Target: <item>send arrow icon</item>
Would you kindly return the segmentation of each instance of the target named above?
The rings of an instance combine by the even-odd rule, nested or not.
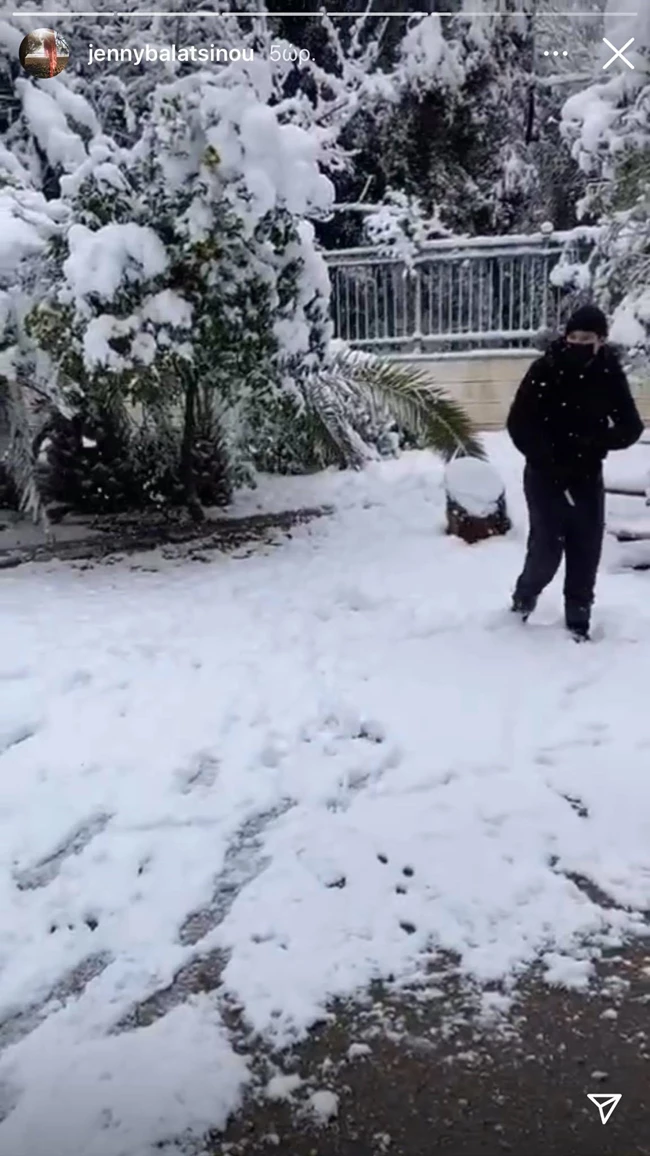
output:
[[[595,1104],[599,1111],[603,1126],[607,1123],[622,1097],[622,1094],[614,1094],[600,1093],[598,1094],[587,1094],[588,1098]]]

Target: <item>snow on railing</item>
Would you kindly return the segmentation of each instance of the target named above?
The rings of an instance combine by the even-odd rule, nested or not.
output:
[[[356,348],[391,354],[439,354],[467,350],[529,348],[536,345],[541,332],[556,329],[575,302],[575,293],[550,275],[560,261],[580,260],[597,240],[598,228],[582,227],[568,231],[549,231],[531,235],[443,238],[422,243],[408,259],[385,248],[356,248],[326,253],[332,288],[332,312],[336,337]]]

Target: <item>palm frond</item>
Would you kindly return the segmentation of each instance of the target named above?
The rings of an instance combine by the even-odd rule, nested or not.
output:
[[[307,395],[307,404],[312,407],[344,454],[346,464],[358,467],[374,454],[353,428],[353,412],[363,406],[377,417],[390,414],[399,426],[447,460],[457,456],[471,456],[484,460],[486,456],[484,448],[470,419],[462,405],[447,395],[443,389],[432,384],[424,371],[380,358],[368,357],[349,350],[336,355],[318,374],[313,375]]]
[[[350,414],[352,408],[350,404],[354,387],[341,367],[334,361],[323,368],[311,374],[305,384],[305,396],[307,407],[316,420],[312,430],[318,452],[325,458],[337,456],[342,464],[354,469],[358,469],[378,456],[355,429]],[[319,438],[319,425],[321,433]]]
[[[36,464],[33,451],[34,431],[24,389],[21,384],[20,375],[17,371],[16,375],[6,378],[6,394],[9,423],[9,443],[5,456],[5,465],[19,498],[21,511],[28,515],[36,523],[40,522],[46,534],[50,534],[50,526],[38,484]]]

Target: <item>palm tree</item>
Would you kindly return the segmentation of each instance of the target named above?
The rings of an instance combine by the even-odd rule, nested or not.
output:
[[[351,468],[360,468],[375,454],[355,426],[355,415],[362,411],[373,416],[391,416],[399,428],[416,439],[418,443],[438,453],[447,461],[460,455],[485,459],[485,451],[469,417],[461,404],[429,381],[425,372],[384,359],[345,350],[308,378],[305,387],[305,400],[322,460],[337,461]]]

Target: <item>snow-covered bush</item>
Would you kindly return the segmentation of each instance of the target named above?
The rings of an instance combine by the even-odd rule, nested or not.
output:
[[[187,496],[180,471],[182,432],[178,424],[146,421],[136,423],[125,413],[104,408],[75,414],[71,420],[56,412],[37,438],[38,453],[36,469],[41,496],[52,518],[56,507],[94,514],[118,513],[130,510],[183,505]],[[199,406],[199,415],[191,453],[198,500],[205,506],[226,505],[232,496],[229,463],[220,434],[206,422]]]
[[[61,183],[75,222],[50,258],[50,287],[31,314],[28,332],[54,359],[68,395],[79,406],[82,398],[100,406],[116,400],[167,412],[174,407],[184,410],[185,466],[191,461],[199,389],[212,392],[224,403],[241,408],[253,397],[276,397],[282,390],[299,392],[301,378],[323,358],[330,335],[328,275],[306,215],[329,208],[333,187],[318,169],[318,144],[296,125],[280,123],[275,110],[265,103],[266,70],[254,74],[234,65],[227,73],[198,73],[156,89],[150,120],[135,147],[125,151],[103,137],[92,143],[87,161]]]

